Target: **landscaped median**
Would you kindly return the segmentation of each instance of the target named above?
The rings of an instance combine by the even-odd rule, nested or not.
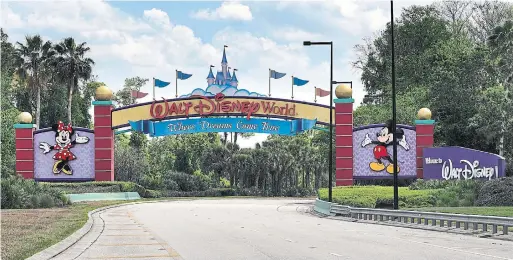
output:
[[[508,217],[513,216],[513,177],[507,177],[484,182],[473,180],[449,181],[443,181],[437,180],[427,181],[419,180],[415,182],[408,187],[399,187],[398,193],[399,205],[399,209],[422,211],[476,215],[484,215]],[[393,208],[393,187],[389,186],[351,186],[347,187],[333,187],[332,202],[342,205],[363,208]],[[318,191],[318,199],[328,201],[328,188],[323,188]]]
[[[332,202],[340,204],[354,207],[375,208],[393,208],[393,187],[385,186],[350,186],[348,187],[339,187],[333,188]],[[438,191],[434,189],[426,190],[411,190],[406,187],[399,187],[399,207],[433,207],[436,203],[435,193]],[[319,198],[324,201],[328,201],[328,189],[324,188],[319,190]]]

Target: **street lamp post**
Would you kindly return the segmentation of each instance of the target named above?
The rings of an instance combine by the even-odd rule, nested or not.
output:
[[[304,46],[319,45],[330,45],[330,85],[329,83],[330,91],[330,125],[329,130],[330,134],[329,145],[329,177],[328,175],[329,183],[329,202],[332,202],[332,186],[333,164],[333,142],[332,138],[333,134],[333,117],[332,113],[333,109],[333,83],[332,85],[333,79],[333,41],[327,42],[318,42],[304,41],[303,44]]]
[[[395,57],[394,34],[394,25],[393,4],[393,0],[390,1],[391,11],[391,48],[392,48],[391,52],[392,58],[391,56],[392,70],[392,109],[393,117],[392,121],[393,137],[393,157],[394,165],[393,163],[394,185],[394,206],[393,204],[394,209],[398,209],[398,181],[397,148],[397,136],[396,125],[397,121],[396,116],[396,99],[395,76]]]

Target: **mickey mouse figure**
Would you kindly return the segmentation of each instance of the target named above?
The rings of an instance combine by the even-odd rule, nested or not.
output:
[[[370,144],[376,144],[373,150],[374,157],[377,162],[371,162],[369,166],[372,171],[379,172],[385,169],[389,174],[393,174],[394,161],[388,153],[387,148],[388,146],[393,145],[393,138],[392,121],[388,120],[384,127],[377,134],[377,142],[370,139],[369,135],[368,133],[360,146],[364,147]],[[406,150],[409,151],[409,146],[404,135],[404,131],[399,128],[396,131],[398,141],[397,143]],[[389,161],[387,168],[383,162],[383,159]],[[398,165],[397,170],[398,174],[400,170]]]
[[[56,144],[52,146],[45,142],[40,143],[39,149],[42,149],[44,154],[48,153],[52,150],[59,150],[53,157],[54,160],[56,160],[53,167],[53,173],[56,174],[60,173],[61,171],[68,175],[72,175],[72,170],[68,163],[71,161],[76,159],[76,156],[69,150],[77,144],[84,144],[88,142],[89,138],[84,136],[80,136],[76,132],[76,138],[72,142],[71,138],[75,133],[73,128],[72,128],[71,124],[66,125],[65,126],[63,122],[59,121],[58,124],[54,124],[52,127],[53,131],[55,131],[55,138]]]

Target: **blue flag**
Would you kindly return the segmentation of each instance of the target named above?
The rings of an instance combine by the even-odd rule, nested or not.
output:
[[[177,71],[177,79],[184,80],[185,80],[191,77],[192,75],[193,74],[188,74],[184,73],[181,71]]]
[[[167,86],[171,83],[170,82],[166,82],[158,79],[154,79],[154,86],[157,87],[162,88]]]
[[[304,80],[294,77],[293,78],[293,85],[300,86],[302,86],[308,83],[309,82],[308,80]]]
[[[285,73],[281,73],[274,70],[270,70],[270,74],[269,76],[270,78],[279,79],[285,76],[287,74]]]

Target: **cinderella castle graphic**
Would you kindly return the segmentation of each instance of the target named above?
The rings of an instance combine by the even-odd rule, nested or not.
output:
[[[213,66],[211,64],[207,78],[207,89],[196,88],[190,93],[179,97],[188,97],[193,95],[212,96],[216,95],[217,93],[221,93],[227,96],[250,96],[263,97],[267,96],[255,92],[251,92],[245,89],[239,89],[239,82],[237,78],[236,73],[237,69],[233,69],[233,71],[230,71],[231,67],[228,66],[228,62],[226,52],[226,44],[223,49],[223,53],[221,63],[221,70],[218,70],[215,75],[212,70]]]
[[[221,64],[222,71],[217,71],[215,78],[212,71],[212,67],[211,65],[210,70],[207,79],[208,86],[216,84],[216,85],[223,86],[231,86],[236,88],[238,85],[238,81],[236,75],[236,69],[234,69],[233,74],[232,76],[230,70],[232,68],[228,67],[228,62],[226,56],[226,45],[223,49],[223,54]]]

